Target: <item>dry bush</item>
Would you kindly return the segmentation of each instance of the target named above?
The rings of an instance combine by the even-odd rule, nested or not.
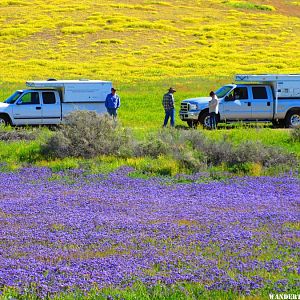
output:
[[[101,155],[112,155],[127,156],[130,148],[130,138],[128,132],[123,129],[110,117],[106,115],[100,115],[95,112],[87,111],[76,111],[67,116],[65,124],[61,126],[60,130],[55,133],[42,147],[43,154],[52,157],[62,158],[67,156],[89,158]]]
[[[300,142],[300,126],[298,127],[297,127],[293,129],[292,128],[291,135],[291,140],[294,142]]]
[[[139,141],[135,139],[125,130],[120,127],[107,115],[101,116],[93,112],[88,112],[83,111],[70,114],[65,123],[42,147],[43,154],[48,156],[61,158],[69,156],[89,158],[101,155],[114,155],[118,157],[148,157],[156,159],[163,157],[168,157],[178,162],[182,168],[193,172],[205,169],[209,166],[218,166],[222,165],[231,168],[252,165],[270,167],[281,165],[291,166],[296,160],[294,156],[283,151],[279,148],[267,146],[255,141],[248,141],[235,146],[225,136],[220,140],[213,140],[206,137],[201,131],[193,130],[189,130],[163,129],[149,136],[143,141]]]
[[[31,130],[26,130],[22,128],[15,128],[11,130],[7,130],[7,128],[0,127],[0,141],[11,141],[26,140],[30,141],[31,140],[35,140],[37,137],[37,133]]]
[[[287,153],[276,147],[266,146],[259,142],[255,141],[247,141],[235,146],[227,140],[225,135],[221,141],[212,140],[205,137],[203,133],[195,130],[191,130],[189,131],[179,131],[175,137],[171,133],[168,138],[164,137],[163,141],[170,143],[170,154],[178,160],[184,161],[184,164],[193,168],[193,169],[199,166],[203,166],[203,163],[216,166],[224,164],[230,166],[239,165],[249,163],[256,163],[266,167],[270,167],[278,165],[286,165],[291,166],[296,161],[296,157],[294,155]],[[202,162],[195,163],[196,156]],[[191,148],[194,154],[191,156]]]
[[[153,158],[157,158],[161,155],[167,154],[169,152],[168,149],[168,145],[161,140],[154,137],[142,142],[137,142],[136,140],[133,145],[132,143],[133,152],[134,156],[139,157],[147,156]]]
[[[264,166],[268,167],[275,166],[281,164],[292,165],[296,158],[291,154],[284,152],[279,148],[268,146],[266,146],[259,142],[255,141],[248,141],[242,143],[235,149],[231,159],[226,162],[230,165],[233,165],[247,163],[258,163]]]

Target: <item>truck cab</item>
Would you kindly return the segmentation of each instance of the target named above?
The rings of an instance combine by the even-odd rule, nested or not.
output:
[[[18,90],[2,103],[0,103],[0,123],[15,125],[32,125],[55,124],[61,120],[61,112],[60,97],[58,91],[49,89],[40,90],[38,89],[27,89],[25,90]]]
[[[106,112],[105,103],[106,96],[111,90],[112,84],[110,81],[92,80],[47,80],[45,81],[31,81],[25,82],[29,89],[18,90],[3,102],[0,102],[0,124],[11,125],[54,125],[62,123],[68,114],[76,110],[87,110],[94,111],[100,114]]]
[[[226,121],[227,120],[231,121],[238,120],[269,120],[273,115],[273,98],[272,91],[270,86],[260,85],[252,85],[238,84],[233,86],[233,88],[222,97],[220,103],[220,109],[222,120]]]

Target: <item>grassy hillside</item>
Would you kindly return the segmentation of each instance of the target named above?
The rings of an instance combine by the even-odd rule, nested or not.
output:
[[[203,95],[227,81],[236,73],[300,73],[300,2],[295,0],[242,1],[224,0],[189,0],[183,1],[128,0],[116,1],[100,0],[55,0],[48,2],[37,0],[0,0],[0,47],[1,51],[0,70],[0,99],[4,100],[16,87],[21,88],[26,80],[54,78],[63,79],[74,79],[83,78],[112,80],[117,87],[122,98],[122,108],[119,115],[124,125],[134,125],[138,127],[160,127],[163,115],[161,111],[161,94],[171,85],[177,88],[176,100],[178,105],[181,100],[190,96]]]
[[[22,82],[28,79],[59,78],[96,78],[113,80],[119,85],[141,81],[163,80],[172,83],[171,78],[207,78],[226,77],[238,72],[248,72],[298,73],[300,68],[300,52],[299,48],[300,36],[300,2],[291,0],[273,1],[190,0],[182,1],[125,0],[121,1],[69,0],[55,0],[48,2],[37,0],[0,0],[0,40],[1,58],[0,65],[1,73],[0,82]]]

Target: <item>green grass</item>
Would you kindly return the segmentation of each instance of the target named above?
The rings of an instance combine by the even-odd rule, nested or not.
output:
[[[267,5],[260,5],[249,2],[243,1],[224,1],[224,3],[235,8],[248,9],[253,9],[270,11],[274,11],[277,10],[273,7],[275,6]]]
[[[65,293],[52,297],[53,300],[69,300],[73,299],[82,300],[141,300],[194,300],[198,299],[205,300],[209,300],[213,299],[220,300],[264,300],[269,299],[269,293],[273,293],[275,292],[266,288],[262,291],[247,296],[238,294],[237,292],[229,291],[209,291],[204,288],[203,285],[196,283],[189,283],[175,284],[168,286],[162,284],[158,284],[152,287],[148,287],[141,283],[138,282],[132,287],[121,289],[112,288],[94,289],[87,293],[80,291]],[[0,297],[0,300],[13,299],[40,300],[33,291],[29,291],[22,295],[16,291],[11,289],[6,289]],[[294,294],[298,291],[289,291],[288,293]]]

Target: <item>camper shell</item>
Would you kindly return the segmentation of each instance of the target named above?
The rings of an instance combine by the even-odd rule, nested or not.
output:
[[[280,75],[264,74],[266,75],[242,75],[240,74],[235,76],[235,82],[260,83],[267,84],[271,85],[275,93],[274,97],[281,98],[300,98],[300,74]]]
[[[112,85],[111,81],[91,80],[47,80],[43,81],[27,81],[25,85],[31,89],[54,89],[59,91],[61,98],[61,102],[69,103],[92,102],[105,102],[106,96],[110,92]]]

